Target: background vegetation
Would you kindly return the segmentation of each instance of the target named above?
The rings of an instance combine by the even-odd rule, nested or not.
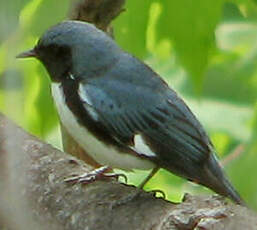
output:
[[[125,49],[146,62],[164,78],[185,100],[206,128],[217,150],[218,155],[223,160],[226,170],[235,186],[250,206],[257,210],[257,66],[257,0],[218,0],[214,1],[208,0],[147,0],[143,1],[133,0],[127,0],[126,11],[121,14],[114,23],[116,41]],[[70,2],[66,0],[13,0],[0,2],[0,110],[17,122],[28,131],[46,140],[57,147],[61,147],[57,116],[50,95],[48,75],[42,65],[35,60],[18,61],[14,58],[19,52],[33,47],[39,36],[50,26],[66,18]],[[195,186],[165,171],[162,171],[151,180],[146,189],[162,189],[170,200],[176,201],[180,200],[184,192],[196,193],[209,191],[199,186]],[[130,182],[139,184],[146,172],[139,172],[135,174],[129,174]]]

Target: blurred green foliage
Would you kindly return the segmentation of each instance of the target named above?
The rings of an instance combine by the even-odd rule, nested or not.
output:
[[[217,149],[218,154],[222,159],[233,158],[226,163],[226,169],[232,182],[250,206],[257,210],[257,184],[255,176],[257,175],[257,25],[257,0],[233,0],[229,1],[221,0],[214,1],[208,0],[172,0],[168,1],[154,0],[127,0],[126,10],[113,23],[115,30],[115,38],[122,47],[136,56],[144,60],[164,78],[174,89],[180,93],[206,128]],[[16,121],[27,130],[40,137],[44,138],[55,146],[60,146],[60,134],[57,127],[58,121],[49,90],[49,79],[45,70],[36,60],[17,61],[14,57],[18,52],[31,48],[36,42],[38,37],[50,26],[66,18],[70,2],[66,0],[61,2],[57,0],[14,0],[0,2],[0,110]],[[163,189],[170,200],[180,200],[183,192],[197,193],[209,191],[199,186],[195,186],[163,170],[151,180],[145,189]],[[139,172],[135,174],[129,174],[130,182],[138,184],[147,172]],[[243,146],[243,150],[237,151],[238,155],[233,155],[238,146]]]

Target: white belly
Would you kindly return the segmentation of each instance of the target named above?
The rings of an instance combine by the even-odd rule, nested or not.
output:
[[[59,116],[63,124],[70,134],[79,144],[94,160],[103,165],[107,165],[114,168],[119,168],[124,170],[143,169],[148,169],[153,168],[154,165],[150,161],[142,159],[126,153],[118,152],[116,149],[106,145],[102,142],[98,140],[95,136],[91,135],[86,128],[82,127],[77,121],[73,114],[64,102],[63,90],[60,86],[60,83],[52,83],[51,87],[52,89],[52,93]]]

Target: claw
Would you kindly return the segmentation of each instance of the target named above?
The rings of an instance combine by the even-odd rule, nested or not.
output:
[[[127,176],[125,174],[119,173],[106,173],[108,174],[104,174],[104,176],[111,177],[113,177],[119,179],[119,177],[122,177],[124,179],[124,183],[127,184],[128,180]]]
[[[70,177],[65,179],[64,181],[70,183],[77,183],[88,184],[93,182],[97,180],[108,178],[114,178],[118,179],[119,177],[123,177],[125,182],[126,183],[127,183],[127,179],[126,175],[119,173],[121,174],[111,173],[104,173],[110,168],[107,166],[103,166],[101,167],[96,169],[90,172],[87,172],[80,175]]]

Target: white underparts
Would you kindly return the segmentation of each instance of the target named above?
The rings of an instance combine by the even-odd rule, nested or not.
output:
[[[145,159],[140,158],[130,154],[122,152],[118,152],[114,147],[108,146],[104,143],[100,141],[93,135],[84,127],[80,125],[74,115],[70,110],[66,104],[65,101],[62,88],[60,83],[52,83],[51,87],[52,89],[52,95],[54,99],[59,116],[62,123],[71,135],[87,153],[99,163],[103,165],[107,165],[114,168],[118,168],[126,170],[141,169],[149,169],[154,167],[153,163]],[[140,137],[135,137],[137,144],[140,140]],[[89,104],[91,103],[88,97],[84,97],[85,101],[88,100]],[[144,155],[153,156],[149,151],[148,153],[144,153]],[[147,146],[140,149],[141,150],[147,149]],[[94,118],[93,116],[89,111],[89,114]]]

